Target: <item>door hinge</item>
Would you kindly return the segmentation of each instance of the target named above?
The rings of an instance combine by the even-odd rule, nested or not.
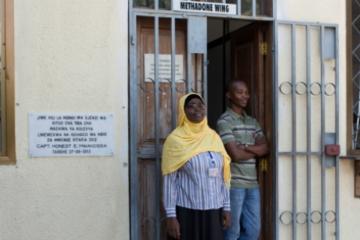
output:
[[[260,158],[259,167],[261,172],[267,172],[268,170],[268,160],[266,158],[262,158],[261,160]]]
[[[268,50],[268,46],[267,42],[261,42],[260,45],[260,55],[264,55],[263,56],[267,55]]]

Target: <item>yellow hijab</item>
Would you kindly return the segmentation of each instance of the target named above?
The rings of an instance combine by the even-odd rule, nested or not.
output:
[[[193,123],[188,120],[185,114],[185,101],[187,97],[193,94],[197,95],[202,99],[200,95],[194,93],[190,93],[180,98],[178,113],[178,125],[176,129],[171,132],[164,143],[162,155],[162,174],[165,175],[174,172],[180,168],[194,156],[200,153],[209,151],[218,152],[223,155],[224,163],[224,180],[227,185],[230,181],[230,159],[218,134],[208,126],[206,117],[199,123]]]

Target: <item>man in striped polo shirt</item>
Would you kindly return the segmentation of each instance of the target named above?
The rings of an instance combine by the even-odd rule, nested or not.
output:
[[[258,122],[253,118],[246,114],[245,109],[248,103],[250,97],[246,83],[242,81],[233,81],[229,83],[226,95],[229,105],[225,113],[221,115],[217,123],[217,129],[220,136],[231,159],[231,187],[230,191],[231,217],[232,223],[230,228],[225,231],[225,240],[257,240],[259,236],[261,224],[260,207],[260,196],[257,178],[256,162],[256,158],[267,154],[268,150],[266,139]]]

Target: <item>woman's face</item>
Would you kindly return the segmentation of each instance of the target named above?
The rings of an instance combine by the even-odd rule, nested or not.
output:
[[[185,113],[188,120],[194,123],[200,123],[205,117],[205,106],[202,101],[198,98],[192,98],[185,107]]]

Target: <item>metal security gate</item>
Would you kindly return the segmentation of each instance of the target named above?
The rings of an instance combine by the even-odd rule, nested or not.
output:
[[[320,239],[324,240],[339,239],[339,158],[337,153],[339,141],[339,80],[338,31],[337,26],[317,23],[281,22],[275,22],[275,78],[274,91],[275,113],[274,119],[276,134],[274,134],[276,167],[276,212],[275,216],[276,226],[276,239]]]
[[[164,239],[164,232],[161,226],[164,218],[161,206],[161,150],[164,139],[176,125],[177,102],[181,96],[190,91],[198,92],[207,98],[206,86],[207,72],[205,61],[207,59],[206,52],[207,43],[206,38],[206,17],[185,17],[180,15],[154,14],[138,14],[134,13],[131,15],[130,54],[131,69],[130,78],[130,100],[131,164],[130,168],[131,174],[131,233],[132,239]],[[144,42],[151,41],[151,47]]]

